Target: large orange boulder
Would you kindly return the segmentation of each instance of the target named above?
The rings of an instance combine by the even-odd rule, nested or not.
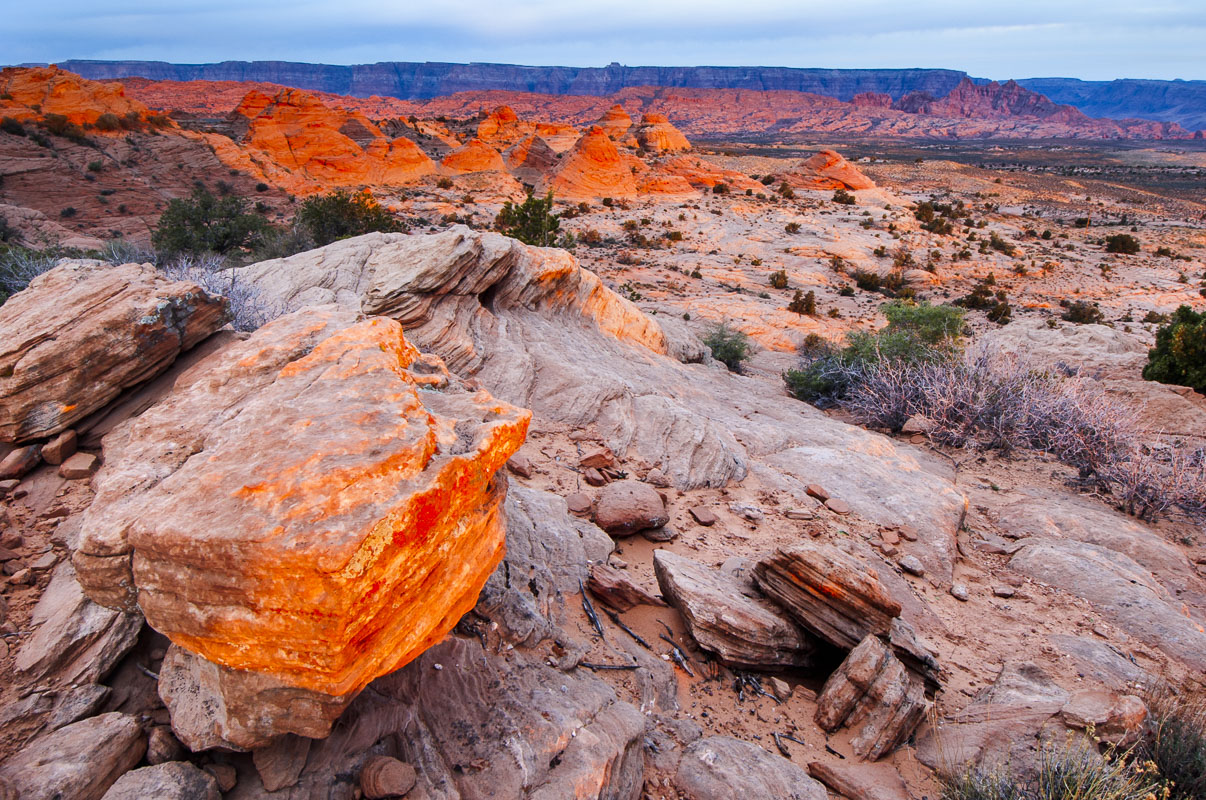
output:
[[[202,360],[182,375],[166,398],[104,439],[105,465],[95,479],[96,498],[87,512],[74,561],[83,589],[101,605],[139,609],[181,652],[167,701],[178,734],[189,745],[255,747],[286,731],[321,737],[349,701],[372,679],[395,670],[441,639],[471,607],[503,554],[505,478],[495,474],[524,440],[530,413],[469,389],[407,342],[397,321],[329,307],[304,309],[265,325],[249,338]],[[194,703],[207,687],[220,689],[222,714],[200,713]],[[194,674],[199,684],[181,686],[181,675]]]
[[[665,115],[654,113],[644,114],[635,134],[639,146],[644,150],[654,153],[662,153],[689,150],[691,145],[687,138],[675,127],[671,124]]]
[[[731,190],[743,192],[748,189],[758,192],[766,191],[763,185],[741,172],[724,168],[696,156],[681,156],[666,161],[658,165],[657,172],[665,175],[678,176],[684,179],[693,187],[709,191],[720,182],[729,186]]]
[[[19,118],[29,118],[49,114],[58,114],[77,124],[93,124],[103,114],[109,113],[120,117],[133,113],[143,118],[148,112],[147,106],[126,96],[124,88],[120,83],[102,83],[85,79],[73,73],[51,66],[35,68],[6,68],[0,71],[0,103],[0,113]]]
[[[227,319],[225,301],[190,282],[173,281],[149,265],[129,264],[117,267],[88,262],[71,262],[45,272],[0,307],[0,442],[25,442],[54,435],[108,404],[124,390],[144,382],[166,370],[180,354],[224,325]]]
[[[600,127],[594,126],[583,135],[571,151],[563,157],[562,162],[555,172],[543,183],[542,191],[552,190],[556,198],[574,201],[594,199],[605,197],[620,198],[634,197],[639,193],[630,158],[626,158],[620,153],[615,144]]]
[[[794,188],[823,190],[838,189],[858,190],[875,188],[876,184],[842,156],[831,150],[822,150],[786,172],[775,176],[777,180],[785,181]]]
[[[506,170],[506,166],[500,153],[495,149],[478,138],[474,138],[464,146],[449,153],[441,162],[441,172],[453,175],[487,171],[502,172]]]

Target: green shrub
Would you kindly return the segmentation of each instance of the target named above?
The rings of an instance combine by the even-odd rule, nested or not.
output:
[[[1105,242],[1105,252],[1132,255],[1140,252],[1140,244],[1136,237],[1123,233],[1107,236]]]
[[[790,222],[785,225],[785,231],[790,234],[794,234],[799,232],[801,228],[800,223],[796,222]]]
[[[839,188],[835,192],[832,198],[833,203],[845,205],[854,205],[856,202],[856,198],[845,189]]]
[[[729,191],[729,187],[726,183],[718,182],[712,188],[712,192],[715,194],[727,194]]]
[[[772,272],[769,277],[769,285],[773,288],[780,290],[786,289],[788,285],[788,279],[785,270],[777,270],[779,271]]]
[[[776,191],[785,199],[794,199],[795,197],[794,191],[790,185],[786,182],[782,182]]]
[[[994,290],[995,282],[995,277],[990,275],[976,285],[969,294],[954,301],[955,305],[971,310],[984,310],[989,320],[1004,325],[1011,321],[1012,311],[1006,291],[998,289]]]
[[[740,373],[742,368],[742,363],[750,356],[750,346],[748,338],[744,333],[730,328],[723,322],[712,327],[703,338],[703,343],[710,349],[712,357],[724,364],[730,371]]]
[[[504,234],[528,244],[540,246],[552,246],[556,243],[557,233],[560,227],[560,216],[551,213],[553,202],[553,194],[551,190],[545,197],[539,198],[530,193],[522,204],[517,206],[510,201],[506,202],[495,219],[496,228]]]
[[[47,114],[42,118],[41,123],[48,133],[66,138],[79,143],[85,143],[87,139],[82,128],[78,125],[69,121],[66,116],[57,114]]]
[[[367,192],[350,192],[346,190],[339,190],[326,195],[310,197],[303,201],[296,214],[294,224],[309,234],[316,246],[324,246],[340,239],[376,232],[396,232],[402,230],[400,223]]]
[[[98,130],[104,132],[115,132],[122,129],[122,121],[118,116],[110,112],[100,114],[93,126]]]
[[[19,121],[11,117],[6,116],[0,119],[0,132],[2,132],[22,137],[26,136],[26,131],[23,124]]]
[[[446,177],[442,177],[437,180],[437,188],[444,190],[448,190],[452,189],[454,184],[451,178]]]
[[[1188,305],[1182,305],[1173,313],[1169,322],[1157,330],[1155,347],[1149,351],[1149,360],[1142,372],[1144,379],[1169,384],[1189,386],[1200,392],[1206,392],[1206,313],[1195,312]]]
[[[156,250],[166,256],[187,253],[195,254],[208,253],[227,254],[254,247],[269,227],[267,219],[258,214],[247,212],[244,200],[235,196],[216,198],[202,187],[196,187],[189,199],[173,199],[164,211],[152,236],[152,242]]]
[[[988,245],[990,248],[1011,257],[1016,254],[1016,249],[1014,245],[1000,236],[995,231],[990,233],[990,238]]]
[[[1066,309],[1061,315],[1062,320],[1079,324],[1101,324],[1104,320],[1104,316],[1097,304],[1086,301],[1078,301],[1070,302],[1064,299],[1060,304]]]
[[[792,300],[788,306],[788,310],[796,314],[812,316],[816,316],[816,299],[815,292],[811,290],[804,295],[801,290],[797,289]]]

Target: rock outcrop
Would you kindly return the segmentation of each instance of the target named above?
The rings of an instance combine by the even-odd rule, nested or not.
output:
[[[226,323],[226,302],[192,283],[171,280],[149,265],[127,264],[116,268],[94,262],[69,262],[35,278],[25,290],[13,296],[0,309],[0,441],[24,442],[57,434],[110,402],[126,389],[147,381],[167,369],[176,357]]]
[[[596,126],[609,138],[615,141],[622,141],[629,138],[629,131],[634,123],[631,117],[620,104],[614,104],[598,119]]]
[[[787,617],[781,609],[764,600],[746,596],[740,583],[722,571],[711,569],[670,551],[658,549],[654,555],[654,570],[663,595],[682,615],[690,634],[702,648],[716,654],[721,662],[733,668],[771,668],[809,665],[817,644]]]
[[[123,118],[131,114],[140,123],[149,112],[146,105],[127,96],[121,83],[102,83],[85,79],[74,73],[53,66],[28,68],[6,68],[0,71],[0,115],[23,119],[32,119],[51,114],[59,115],[76,124],[94,124],[104,113]]]
[[[403,338],[397,322],[334,309],[310,309],[269,323],[248,339],[203,360],[183,375],[166,399],[105,438],[106,461],[74,561],[87,591],[100,602],[128,610],[137,603],[153,626],[187,651],[175,674],[200,676],[195,685],[219,688],[229,716],[214,721],[216,736],[240,747],[253,746],[295,726],[312,737],[371,679],[396,669],[440,639],[471,606],[503,552],[501,509],[506,484],[493,475],[523,441],[529,414],[451,382],[439,363],[422,356]],[[314,716],[274,704],[271,699],[313,693]],[[234,711],[256,705],[280,709],[279,719],[262,711],[248,727]],[[177,733],[193,747],[209,733],[185,730],[174,715]],[[178,680],[168,707],[185,702]]]
[[[828,796],[824,786],[809,776],[804,770],[787,759],[772,754],[755,744],[724,736],[717,736],[696,741],[689,746],[684,754],[674,780],[675,785],[687,800],[728,800],[732,798],[775,798],[783,800],[825,800]]]
[[[612,141],[602,129],[596,126],[588,130],[562,159],[558,167],[539,187],[541,191],[552,191],[557,199],[570,201],[595,200],[606,197],[619,199],[635,197],[638,193],[637,183],[632,170],[632,158],[623,156]]]
[[[822,190],[833,190],[838,189],[859,190],[875,188],[875,183],[839,154],[831,150],[822,150],[785,172],[775,175],[776,180],[785,182],[794,188]]]
[[[0,765],[0,787],[6,784],[13,789],[20,800],[56,800],[69,797],[75,800],[100,800],[118,778],[137,764],[142,758],[146,745],[144,733],[136,717],[116,712],[109,712],[68,725],[40,738]]]
[[[455,175],[485,171],[498,172],[506,171],[506,166],[501,155],[495,148],[478,138],[474,138],[463,146],[449,153],[441,162],[441,172],[451,175]]]
[[[639,145],[643,150],[657,154],[687,150],[691,149],[691,145],[686,136],[673,125],[664,114],[654,113],[643,114],[640,124],[636,129],[635,136]]]
[[[541,136],[533,134],[520,141],[503,153],[506,167],[516,178],[534,185],[557,165],[557,154]]]

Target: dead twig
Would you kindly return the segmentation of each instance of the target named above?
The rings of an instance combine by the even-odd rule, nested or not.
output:
[[[623,631],[635,640],[635,641],[646,649],[652,651],[650,644],[625,624],[619,617],[617,613],[605,608],[604,609],[605,614]]]
[[[684,651],[669,637],[664,634],[659,634],[660,638],[669,643],[672,649],[671,654],[673,661],[691,677],[695,677],[695,674],[691,668],[689,662],[690,660]]]
[[[579,662],[578,666],[587,668],[593,671],[605,670],[635,670],[639,668],[638,664],[624,665],[618,665],[598,664],[587,662]]]
[[[605,639],[603,628],[592,603],[584,587],[581,578],[579,582],[583,608],[593,626],[601,639]]]

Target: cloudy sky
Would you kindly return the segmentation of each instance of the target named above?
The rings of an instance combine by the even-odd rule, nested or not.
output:
[[[170,0],[6,0],[0,25],[0,59],[10,63],[95,59],[161,60],[188,63],[228,60],[286,60],[344,64],[383,61],[473,61],[548,65],[601,66],[613,61],[629,65],[770,65],[804,67],[948,67],[989,78],[1064,76],[1098,79],[1122,77],[1206,79],[1206,0],[957,0],[732,0],[609,0],[593,3],[562,0],[427,2],[372,0]]]

